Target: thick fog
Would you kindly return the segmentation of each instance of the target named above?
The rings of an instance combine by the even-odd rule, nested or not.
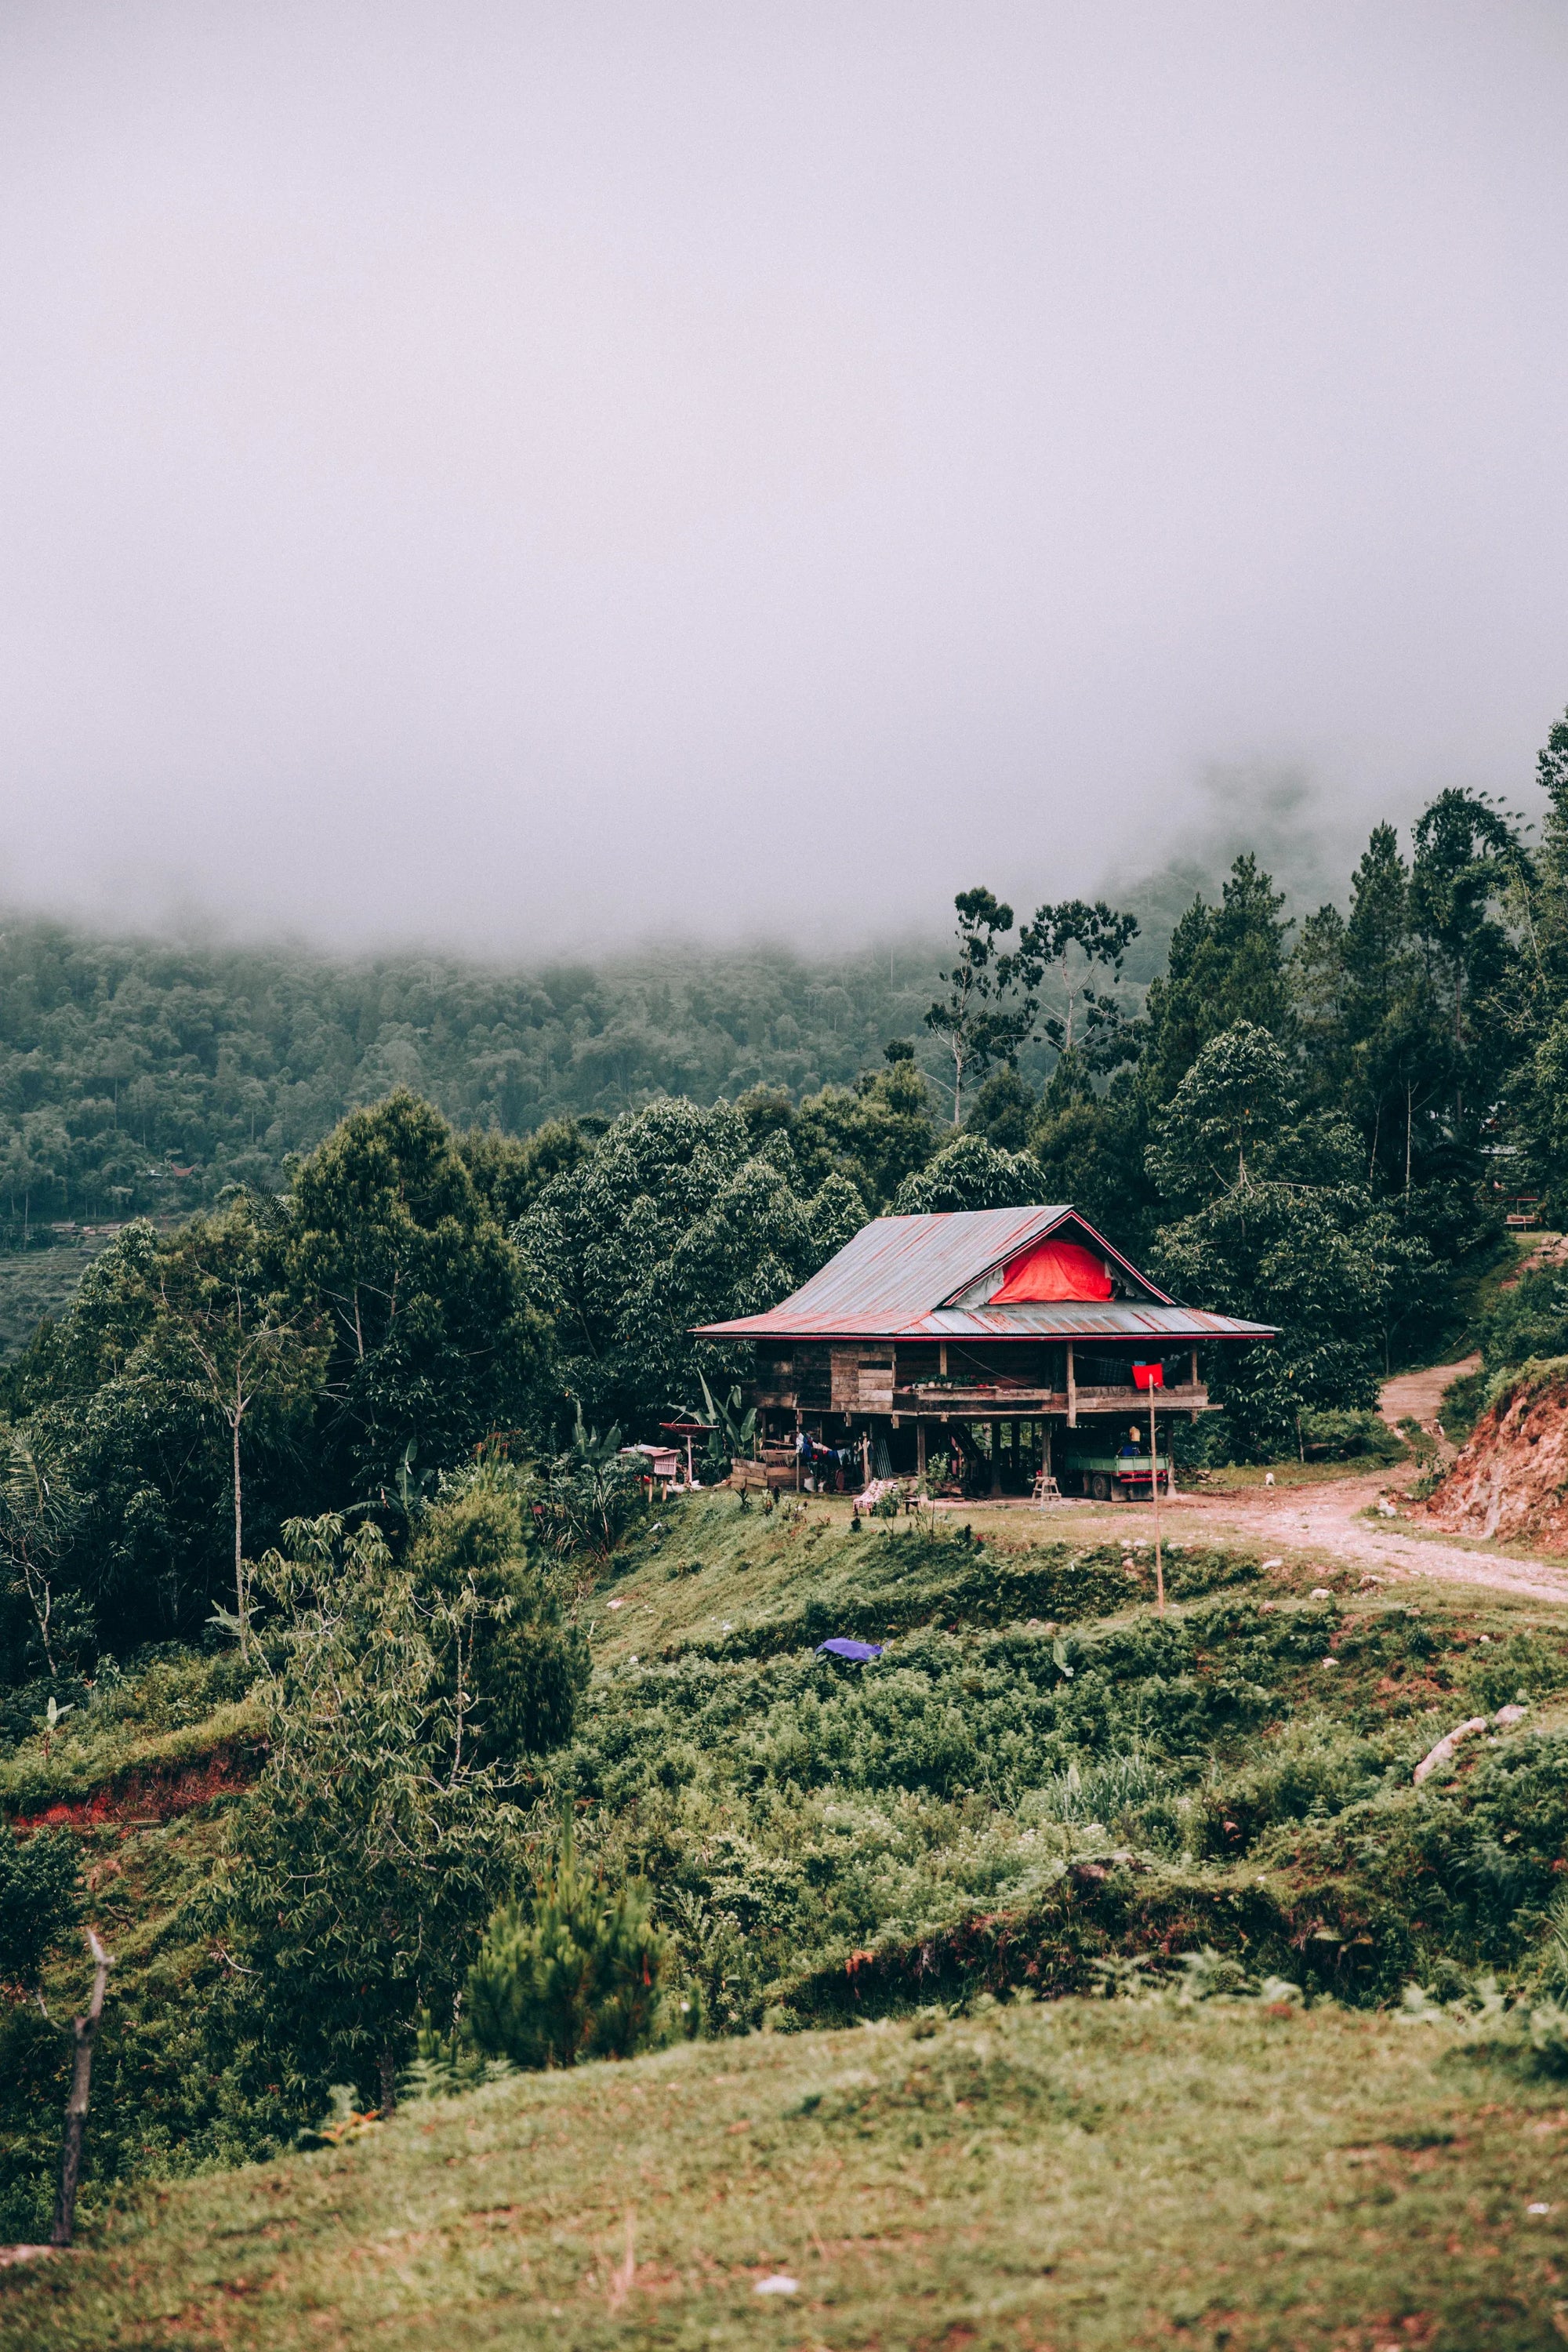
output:
[[[1329,874],[1365,824],[1454,782],[1527,799],[1534,749],[1568,698],[1568,17],[1554,0],[964,5],[624,5],[230,0],[223,7],[12,0],[0,17],[0,738],[7,802],[0,897],[135,921],[179,919],[515,950],[680,933],[850,936],[939,922],[954,888],[983,878],[1025,900],[1121,880],[1263,824]]]

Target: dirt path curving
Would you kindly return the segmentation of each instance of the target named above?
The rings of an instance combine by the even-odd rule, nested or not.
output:
[[[1373,1572],[1399,1578],[1422,1575],[1511,1592],[1526,1598],[1568,1603],[1568,1561],[1541,1558],[1514,1559],[1450,1542],[1410,1535],[1365,1516],[1392,1485],[1389,1472],[1360,1474],[1310,1486],[1251,1489],[1240,1494],[1181,1496],[1173,1507],[1235,1528],[1264,1541],[1295,1549],[1321,1549]],[[1478,1355],[1462,1360],[1398,1376],[1383,1384],[1378,1411],[1391,1427],[1408,1415],[1436,1435],[1436,1412],[1442,1395],[1453,1380],[1479,1367]],[[1451,1458],[1454,1451],[1445,1439],[1442,1451]]]
[[[1453,1451],[1438,1426],[1437,1416],[1443,1394],[1455,1380],[1479,1370],[1481,1359],[1477,1352],[1458,1361],[1397,1375],[1383,1383],[1379,1396],[1378,1413],[1389,1426],[1396,1429],[1402,1418],[1412,1417],[1436,1438],[1447,1454]]]
[[[1568,1603],[1568,1561],[1542,1559],[1516,1559],[1452,1543],[1414,1537],[1360,1516],[1375,1504],[1389,1484],[1385,1473],[1352,1476],[1306,1487],[1256,1488],[1240,1495],[1179,1496],[1173,1507],[1184,1518],[1191,1513],[1281,1548],[1321,1550],[1374,1573],[1401,1578],[1422,1575],[1515,1593],[1525,1598]]]

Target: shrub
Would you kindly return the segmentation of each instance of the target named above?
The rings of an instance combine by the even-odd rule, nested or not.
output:
[[[79,1907],[77,1891],[79,1858],[75,1841],[68,1831],[45,1829],[18,1843],[7,1831],[0,1834],[0,1980],[31,1990],[37,1985],[47,1950],[75,1923]]]
[[[274,1604],[276,1666],[264,1685],[268,1763],[236,1822],[225,1901],[229,1929],[244,1954],[246,1997],[271,2042],[315,2075],[373,2053],[380,2070],[380,2107],[394,2105],[396,2070],[422,2008],[451,1998],[479,1927],[516,1870],[522,1815],[510,1800],[519,1771],[480,1761],[461,1673],[470,1663],[479,1608],[468,1578],[455,1595],[429,1597],[370,1523],[351,1532],[329,1517],[285,1523],[293,1559],[268,1553],[257,1569],[258,1589]]]
[[[668,1963],[668,1945],[652,1924],[644,1891],[626,1885],[613,1893],[578,1870],[569,1840],[562,1856],[525,1906],[515,1899],[495,1911],[467,1982],[466,2006],[474,2040],[482,2053],[530,2068],[573,2065],[586,2057],[628,2057],[656,2039],[661,1986]]]
[[[1322,1409],[1303,1411],[1300,1425],[1301,1449],[1308,1459],[1342,1460],[1364,1456],[1389,1463],[1401,1459],[1405,1450],[1399,1438],[1377,1414],[1371,1411]]]
[[[1490,1377],[1483,1368],[1473,1372],[1462,1374],[1446,1389],[1441,1401],[1438,1418],[1444,1433],[1454,1444],[1461,1445],[1468,1440],[1484,1406]]]

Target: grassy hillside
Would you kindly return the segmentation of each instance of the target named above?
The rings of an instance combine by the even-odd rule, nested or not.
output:
[[[710,2034],[769,2026],[795,2033],[995,1994],[1084,1995],[1147,1955],[1163,1973],[1201,1946],[1349,2005],[1395,2001],[1409,1979],[1454,1995],[1481,1969],[1528,1978],[1568,1845],[1568,1625],[1560,1611],[1478,1591],[1384,1586],[1318,1559],[1188,1546],[1171,1554],[1168,1616],[1152,1609],[1151,1557],[1138,1514],[976,1512],[967,1528],[869,1520],[855,1532],[847,1503],[764,1513],[721,1491],[665,1509],[585,1589],[595,1667],[581,1731],[542,1784],[542,1830],[574,1798],[583,1851],[649,1881]],[[289,2093],[246,2037],[243,1982],[227,1953],[219,1903],[226,1829],[254,1765],[255,1724],[235,1662],[167,1655],[86,1694],[51,1748],[22,1719],[0,1764],[0,1805],[22,1823],[65,1822],[81,1839],[90,1909],[120,1958],[100,2047],[84,2215],[99,2227],[114,2182],[276,2152],[320,2105],[323,2085]],[[20,2001],[0,2014],[0,2228],[30,2238],[45,2226],[68,2054],[60,2030]],[[1524,1717],[1471,1742],[1418,1790],[1413,1766],[1456,1721],[1516,1703]],[[82,1997],[83,1961],[62,1950],[45,1987],[57,2019]],[[816,1656],[816,1644],[842,1633],[887,1645],[864,1669]]]
[[[1568,1692],[1568,1629],[1560,1612],[1478,1592],[1397,1593],[1321,1559],[1188,1546],[1169,1559],[1170,1613],[1156,1617],[1147,1538],[1017,1513],[975,1513],[970,1530],[869,1522],[856,1535],[842,1504],[766,1519],[724,1494],[695,1501],[595,1595],[595,1700],[571,1767],[590,1822],[616,1859],[645,1870],[683,1916],[717,2015],[734,2021],[824,2022],[844,2014],[848,1969],[859,2000],[895,2006],[934,1982],[1010,1981],[1078,1991],[1103,1953],[1214,1942],[1345,1998],[1394,1999],[1407,1976],[1516,1963],[1529,1948],[1568,1840],[1564,1719],[1552,1695]],[[1457,1719],[1523,1701],[1527,1711],[1418,1793],[1413,1766]],[[845,1668],[813,1653],[830,1633],[885,1643],[872,1666]]]
[[[462,2099],[411,2105],[357,2144],[139,2193],[71,2257],[0,2274],[0,2345],[25,2352],[377,2346],[380,2352],[467,2347],[930,2347],[1123,2352],[1132,2347],[1432,2347],[1432,2352],[1521,2352],[1553,2342],[1568,2259],[1568,2208],[1561,2195],[1562,2095],[1467,2056],[1459,2030],[1274,2002],[1014,2004],[862,2030],[684,2046],[647,2060],[502,2083]],[[762,2282],[783,2277],[795,2290],[759,2295]]]

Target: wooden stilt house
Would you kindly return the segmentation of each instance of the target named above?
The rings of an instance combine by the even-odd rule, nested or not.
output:
[[[1208,1410],[1203,1355],[1273,1337],[1273,1328],[1180,1305],[1141,1273],[1070,1205],[879,1218],[867,1225],[801,1289],[765,1313],[700,1328],[698,1337],[752,1344],[759,1427],[773,1444],[794,1444],[803,1429],[818,1444],[900,1475],[922,1475],[933,1448],[947,1454],[952,1473],[994,1493],[1026,1492],[1043,1471],[1066,1491],[1106,1496],[1149,1491],[1153,1469],[1147,1454],[1151,1384],[1161,1419]]]

